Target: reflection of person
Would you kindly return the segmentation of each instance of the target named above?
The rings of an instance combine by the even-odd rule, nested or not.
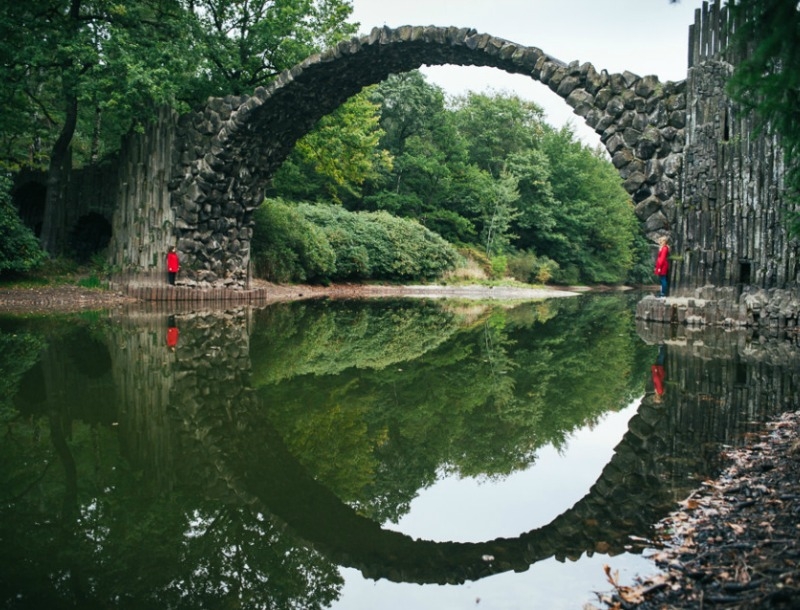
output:
[[[654,396],[656,402],[661,402],[664,392],[665,371],[664,366],[666,350],[664,344],[660,344],[658,353],[655,364],[651,366],[652,379],[655,393]]]
[[[175,317],[171,315],[168,319],[168,325],[166,339],[167,346],[170,350],[174,351],[178,342],[179,335],[179,331],[176,325]]]
[[[664,236],[659,239],[660,248],[657,257],[654,271],[655,275],[659,277],[661,289],[660,292],[659,297],[664,297],[668,296],[668,286],[669,256],[670,250],[668,244],[668,238]]]
[[[177,274],[180,268],[179,259],[174,246],[170,246],[167,255],[167,264],[168,280],[169,284],[174,286],[175,284]]]

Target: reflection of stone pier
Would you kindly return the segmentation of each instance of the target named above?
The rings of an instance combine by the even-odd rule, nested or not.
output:
[[[663,401],[680,433],[676,438],[694,445],[700,454],[710,438],[716,443],[740,444],[744,433],[760,423],[784,411],[800,408],[800,351],[788,341],[763,341],[749,329],[725,329],[717,327],[690,328],[638,322],[638,334],[648,343],[665,345],[667,350],[665,391]],[[707,449],[716,455],[716,446]]]
[[[114,323],[109,338],[118,397],[120,434],[124,450],[130,460],[158,482],[163,477],[172,482],[184,461],[181,454],[186,445],[180,439],[183,435],[202,436],[214,404],[214,413],[224,412],[236,397],[226,393],[230,387],[245,388],[249,369],[249,310],[241,308],[231,311],[218,311],[199,313],[188,312],[170,315],[164,309],[128,311]]]
[[[176,547],[186,541],[182,519],[193,510],[270,521],[269,526],[246,531],[272,531],[285,549],[312,549],[326,568],[335,564],[357,568],[368,577],[420,583],[458,583],[508,571],[524,571],[549,556],[562,560],[594,553],[614,555],[638,546],[631,536],[648,537],[657,522],[704,479],[718,473],[720,443],[736,444],[763,419],[800,406],[800,354],[788,341],[765,341],[750,330],[639,323],[639,335],[650,345],[664,345],[656,361],[664,364],[663,395],[647,391],[609,463],[584,498],[545,526],[512,537],[468,543],[416,539],[382,527],[339,498],[305,467],[307,457],[276,423],[265,397],[274,395],[250,389],[251,345],[275,336],[285,319],[277,310],[258,323],[269,321],[268,333],[250,333],[255,319],[247,308],[215,312],[170,311],[139,309],[95,326],[79,327],[49,337],[46,357],[26,377],[21,397],[32,411],[52,412],[67,421],[91,404],[115,423],[124,456],[135,475],[135,494],[171,497],[165,510],[187,511],[164,516],[179,525],[175,533]],[[259,346],[273,355],[272,364],[287,357],[278,346],[296,341],[295,325],[283,329],[284,340]],[[339,335],[331,332],[329,344],[346,353],[334,368],[341,371],[341,362],[362,362],[345,349]],[[310,316],[294,320],[313,337],[315,349],[320,335]],[[248,543],[259,550],[275,545],[276,537],[252,535]],[[420,336],[421,345],[440,345],[430,336],[450,336],[449,322],[436,335],[428,330]],[[271,568],[265,554],[253,553],[247,560],[266,574]],[[408,316],[409,326],[400,326],[404,338],[427,317]],[[300,369],[294,365],[310,356],[302,349],[281,371]],[[411,360],[424,352],[401,340]],[[363,322],[364,336],[372,341],[377,327]],[[185,504],[170,504],[174,498],[192,498]],[[78,490],[78,477],[72,476],[71,489]]]

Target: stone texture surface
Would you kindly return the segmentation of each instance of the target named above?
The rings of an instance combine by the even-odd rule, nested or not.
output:
[[[800,289],[795,288],[784,290],[772,288],[767,290],[749,286],[741,290],[729,287],[706,286],[679,297],[658,298],[646,297],[637,304],[636,317],[641,321],[682,325],[691,327],[718,326],[725,328],[751,328],[764,337],[784,337],[800,345]]]

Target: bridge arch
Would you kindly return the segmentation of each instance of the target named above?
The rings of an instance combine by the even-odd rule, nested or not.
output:
[[[404,26],[397,28],[374,28],[369,35],[346,41],[286,71],[267,87],[259,88],[251,95],[209,99],[204,109],[178,117],[169,189],[174,237],[189,275],[200,285],[244,286],[246,282],[253,212],[261,203],[268,181],[293,148],[297,140],[312,130],[317,121],[365,87],[385,80],[390,74],[409,71],[427,65],[487,66],[528,76],[546,85],[569,105],[599,136],[635,205],[635,212],[650,239],[667,231],[675,212],[675,196],[679,189],[686,118],[685,81],[661,83],[657,77],[599,71],[590,63],[563,62],[534,47],[528,47],[467,28],[423,26]]]

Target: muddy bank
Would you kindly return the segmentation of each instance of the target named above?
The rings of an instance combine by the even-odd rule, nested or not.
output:
[[[264,289],[264,298],[259,300],[259,304],[316,298],[370,298],[393,297],[448,298],[523,300],[575,296],[580,289],[548,289],[507,287],[423,285],[408,286],[343,284],[327,286],[311,285],[282,285],[260,282],[257,287]],[[78,311],[87,310],[112,309],[135,304],[138,300],[120,291],[85,288],[74,285],[46,285],[32,288],[12,288],[0,287],[0,311],[17,314]]]

